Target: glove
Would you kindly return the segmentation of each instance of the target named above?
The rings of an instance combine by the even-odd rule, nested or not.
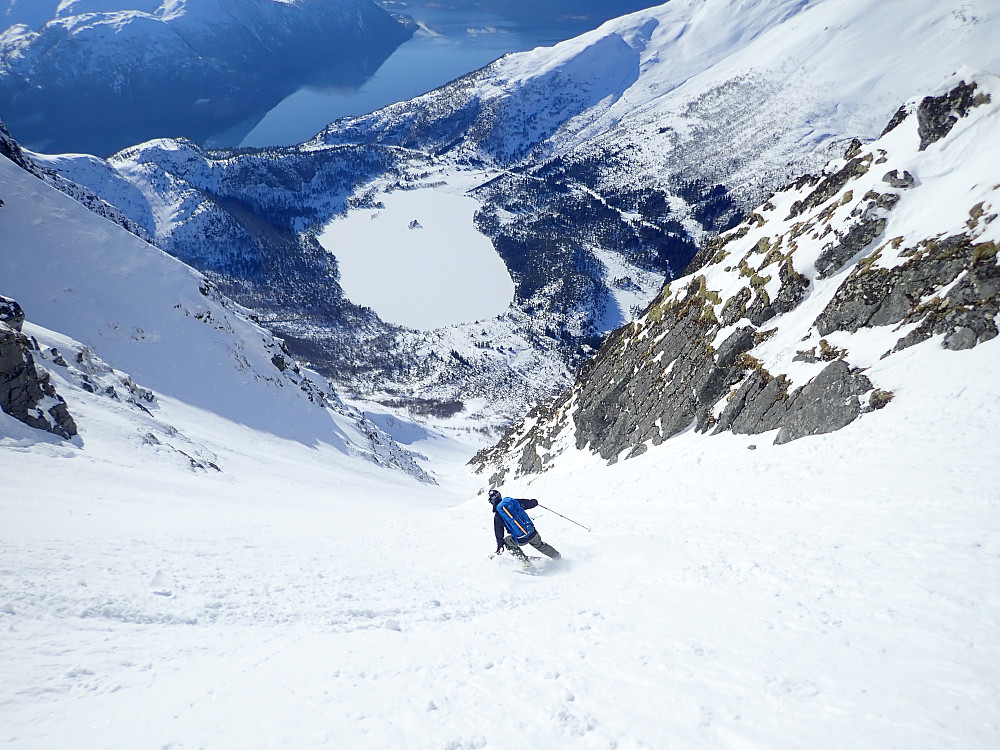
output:
[[[503,552],[504,548],[501,544],[497,549],[495,553],[497,555],[501,555]]]

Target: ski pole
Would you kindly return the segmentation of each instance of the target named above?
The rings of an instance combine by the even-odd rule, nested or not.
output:
[[[589,532],[591,532],[591,529],[557,512],[550,508],[539,503],[539,507],[541,507],[579,526],[580,526]]]

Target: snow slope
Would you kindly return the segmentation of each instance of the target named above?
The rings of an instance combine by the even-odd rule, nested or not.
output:
[[[2,182],[0,274],[5,292],[23,305],[41,343],[57,336],[63,358],[75,363],[62,365],[63,377],[74,373],[80,382],[70,389],[87,401],[84,377],[116,371],[168,403],[183,404],[257,431],[310,445],[325,445],[347,456],[364,456],[425,476],[411,456],[342,402],[319,376],[300,369],[271,335],[248,319],[247,312],[220,295],[200,274],[93,213],[8,160],[0,159]],[[131,440],[141,446],[172,436],[171,408],[165,405],[156,417],[135,426]],[[87,429],[81,424],[79,448],[88,449]],[[66,392],[71,414],[74,402]]]
[[[226,474],[168,473],[125,455],[62,460],[50,444],[4,453],[6,491],[0,499],[3,562],[0,575],[0,741],[9,748],[139,746],[500,748],[522,738],[551,747],[624,748],[886,748],[990,750],[999,740],[1000,651],[997,645],[1000,516],[996,345],[929,359],[908,355],[891,363],[910,406],[856,422],[841,432],[776,447],[744,436],[687,434],[613,468],[580,453],[533,481],[504,488],[513,495],[533,498],[595,529],[590,533],[541,510],[533,514],[543,536],[567,557],[561,566],[542,561],[534,577],[485,556],[494,547],[487,503],[457,468],[436,490],[368,474],[333,474],[319,452],[235,429],[232,423],[206,421],[231,453]]]

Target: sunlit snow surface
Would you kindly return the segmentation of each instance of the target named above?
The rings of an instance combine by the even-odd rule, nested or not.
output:
[[[513,281],[489,239],[476,230],[472,220],[479,203],[464,192],[488,179],[484,173],[441,169],[402,187],[395,185],[375,192],[372,201],[377,207],[354,210],[330,223],[318,239],[337,259],[342,277],[341,285],[352,302],[372,308],[385,321],[423,330],[490,318],[505,312],[513,298]]]
[[[533,514],[543,537],[567,556],[563,564],[540,562],[537,576],[520,574],[507,558],[487,560],[493,546],[490,507],[442,444],[431,439],[415,444],[448,471],[439,489],[346,468],[335,453],[264,435],[197,410],[170,405],[173,419],[216,449],[228,471],[220,476],[176,471],[114,436],[122,428],[97,409],[72,405],[88,427],[86,456],[54,439],[18,448],[16,423],[1,414],[5,487],[0,506],[0,743],[6,748],[74,747],[507,748],[513,737],[532,737],[532,745],[568,748],[885,748],[990,750],[998,741],[1000,526],[996,386],[1000,340],[958,353],[919,348],[886,363],[881,375],[899,394],[890,407],[835,433],[772,447],[770,437],[685,435],[610,469],[582,455],[536,481],[504,489],[539,501],[595,529],[590,533],[542,510]]]

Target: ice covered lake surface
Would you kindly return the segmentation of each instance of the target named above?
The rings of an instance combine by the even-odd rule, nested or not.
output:
[[[593,24],[569,21],[530,24],[516,22],[494,14],[458,9],[453,10],[407,6],[404,11],[420,25],[418,31],[392,54],[371,78],[357,88],[329,88],[303,87],[289,96],[270,111],[242,139],[240,145],[250,147],[297,144],[310,138],[339,117],[363,115],[398,101],[407,100],[443,85],[465,74],[478,69],[507,53],[528,50],[540,46],[549,46],[587,31]],[[211,140],[210,145],[233,145],[231,136],[221,135]]]
[[[506,266],[488,239],[475,228],[472,220],[479,203],[465,194],[467,190],[489,179],[485,173],[446,168],[433,172],[406,189],[383,189],[373,199],[377,207],[352,210],[344,217],[334,219],[319,237],[320,244],[337,258],[341,275],[341,284],[350,301],[371,308],[387,322],[423,330],[487,319],[505,312],[513,299],[514,285]]]

